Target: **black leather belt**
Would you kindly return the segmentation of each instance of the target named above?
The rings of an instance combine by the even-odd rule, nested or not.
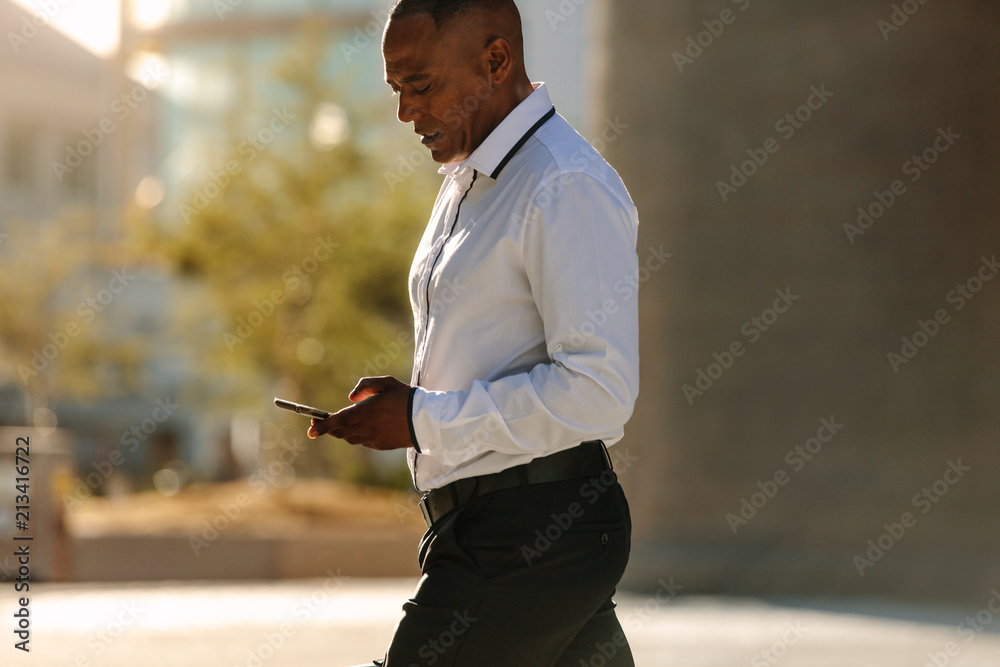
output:
[[[443,487],[426,492],[418,505],[428,528],[445,515],[473,499],[489,493],[520,486],[596,476],[613,468],[607,449],[601,440],[584,442],[573,448],[535,459],[526,464],[519,465],[496,473],[457,480]]]

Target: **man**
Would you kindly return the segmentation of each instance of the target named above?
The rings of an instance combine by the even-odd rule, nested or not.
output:
[[[398,97],[398,120],[412,124],[445,178],[411,268],[409,288],[415,323],[415,359],[411,386],[390,377],[362,379],[349,397],[356,404],[310,426],[310,438],[326,433],[379,451],[406,447],[416,489],[427,492],[421,506],[429,526],[418,550],[423,576],[398,625],[385,659],[386,667],[421,665],[532,666],[633,665],[631,654],[611,601],[628,559],[631,527],[627,505],[604,446],[620,439],[638,390],[637,306],[635,297],[637,213],[622,182],[604,160],[554,110],[544,84],[532,84],[525,72],[520,17],[513,0],[397,0],[382,38],[386,80]]]

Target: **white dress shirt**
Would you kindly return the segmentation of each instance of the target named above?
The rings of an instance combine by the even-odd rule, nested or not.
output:
[[[462,478],[495,472],[599,438],[609,445],[620,440],[638,391],[637,239],[638,213],[621,179],[605,160],[554,110],[544,84],[535,84],[535,92],[518,105],[465,161],[442,166],[444,180],[410,270],[409,288],[415,323],[415,353],[410,410],[411,434],[416,446],[407,453],[416,488],[431,490]]]

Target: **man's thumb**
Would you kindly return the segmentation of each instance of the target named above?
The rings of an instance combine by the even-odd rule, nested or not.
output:
[[[353,402],[359,402],[378,394],[385,390],[389,385],[390,378],[385,377],[375,378],[366,377],[361,379],[349,395],[349,399]]]

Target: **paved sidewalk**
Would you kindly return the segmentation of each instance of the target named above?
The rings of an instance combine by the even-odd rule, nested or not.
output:
[[[30,655],[13,649],[13,584],[2,584],[0,666],[19,667],[339,667],[362,663],[382,653],[404,601],[416,580],[331,579],[275,582],[138,585],[32,585],[30,605],[32,628]],[[619,613],[640,667],[771,667],[1000,667],[1000,618],[994,624],[991,610],[979,614],[982,631],[955,632],[962,620],[980,610],[941,610],[888,605],[835,603],[812,605],[779,605],[756,600],[680,596],[672,599],[666,586],[656,595],[620,594]],[[591,666],[605,664],[597,646]]]

